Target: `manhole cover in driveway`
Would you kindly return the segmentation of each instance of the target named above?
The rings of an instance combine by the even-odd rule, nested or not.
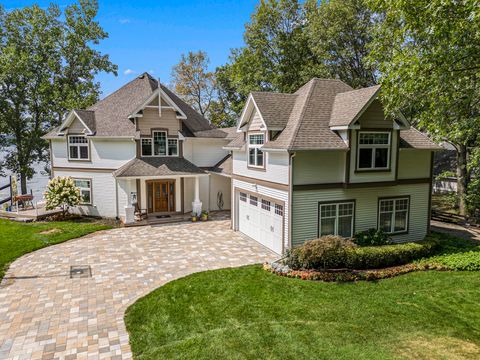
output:
[[[70,278],[87,278],[91,277],[91,267],[88,265],[76,265],[74,266],[70,266]]]

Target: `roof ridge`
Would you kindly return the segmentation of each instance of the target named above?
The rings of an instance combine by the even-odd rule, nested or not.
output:
[[[302,109],[298,118],[298,120],[295,124],[295,128],[292,136],[286,149],[290,149],[295,141],[299,131],[301,122],[302,122],[303,116],[306,110],[308,102],[313,92],[314,87],[313,85],[314,81],[310,81],[306,84],[310,84],[310,88],[308,89],[308,93],[305,98],[304,102],[302,106]],[[303,88],[305,85],[301,87]]]

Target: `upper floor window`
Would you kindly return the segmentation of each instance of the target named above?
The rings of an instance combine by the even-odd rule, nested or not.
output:
[[[390,158],[391,132],[359,132],[359,136],[357,154],[357,170],[377,170],[388,169],[390,165],[389,163]]]
[[[141,138],[141,156],[178,156],[178,139],[167,139],[167,133],[163,131],[153,131],[153,138]]]
[[[89,148],[88,139],[84,136],[68,136],[68,155],[69,159],[74,160],[90,160],[89,152]]]
[[[261,134],[250,134],[248,138],[249,139],[248,144],[248,153],[249,151],[248,160],[248,165],[255,167],[264,167],[264,153],[260,148],[264,145],[265,141],[264,134],[260,133]]]

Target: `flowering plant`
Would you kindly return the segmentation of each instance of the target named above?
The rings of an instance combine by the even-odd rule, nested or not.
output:
[[[81,196],[80,189],[75,186],[74,180],[70,177],[55,177],[48,182],[47,188],[44,194],[46,202],[46,209],[51,210],[61,206],[63,213],[64,218],[70,207],[78,205],[81,201]]]

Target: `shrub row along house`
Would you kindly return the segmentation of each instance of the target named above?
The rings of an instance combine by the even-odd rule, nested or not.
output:
[[[278,253],[324,234],[335,234],[348,237],[361,230],[378,227],[391,234],[396,241],[415,241],[424,238],[429,226],[433,150],[441,149],[420,132],[412,128],[400,113],[392,118],[386,116],[377,97],[380,90],[378,86],[355,90],[339,80],[313,79],[293,94],[257,92],[250,94],[236,128],[217,129],[163,85],[145,73],[86,110],[73,110],[61,126],[50,131],[45,137],[50,143],[52,176],[72,176],[81,189],[84,203],[76,210],[84,214],[118,218],[127,223],[134,222],[134,202],[152,216],[225,209],[231,209],[233,230],[240,231]]]

